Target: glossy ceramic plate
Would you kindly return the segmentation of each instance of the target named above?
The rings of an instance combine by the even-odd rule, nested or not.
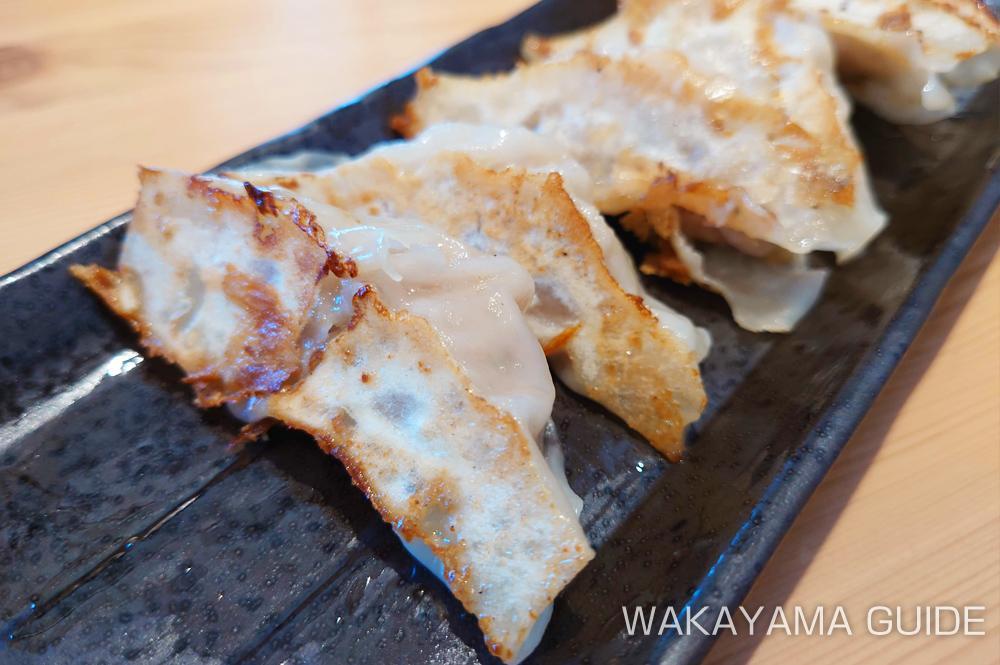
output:
[[[230,449],[238,424],[221,411],[198,411],[174,367],[140,356],[136,338],[68,275],[72,263],[114,263],[128,215],[111,221],[0,281],[0,663],[443,663],[492,662],[475,622],[434,577],[413,561],[338,463],[300,433],[274,429],[268,441]],[[703,367],[709,402],[682,463],[671,466],[615,416],[558,386],[554,417],[564,442],[571,487],[585,499],[582,522],[598,556],[558,598],[552,622],[531,663],[695,663],[709,650],[710,636],[627,635],[621,606],[708,607],[700,622],[712,626],[720,606],[737,606],[800,509],[829,468],[930,311],[938,295],[1000,201],[998,86],[982,89],[962,117],[927,127],[894,127],[860,111],[854,121],[868,156],[879,198],[893,221],[862,258],[834,272],[821,301],[791,335],[755,334],[736,328],[721,297],[654,278],[646,281],[650,291],[710,330],[716,343]],[[405,76],[285,137],[231,160],[226,167],[305,149],[356,153],[392,137],[386,123],[415,89]],[[613,4],[603,0],[550,0],[447,51],[433,63],[442,70],[481,72],[510,68],[525,30],[552,33],[586,25],[612,12]]]

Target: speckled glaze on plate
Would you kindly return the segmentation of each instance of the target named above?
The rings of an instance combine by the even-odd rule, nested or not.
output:
[[[196,410],[175,368],[141,355],[135,337],[67,274],[70,263],[113,264],[128,214],[110,222],[0,280],[0,622],[0,663],[69,663],[492,663],[476,624],[440,583],[407,554],[336,460],[321,453],[307,436],[279,428],[266,441],[229,449],[239,425],[222,412]],[[720,606],[737,606],[807,498],[832,463],[932,308],[940,291],[1000,202],[998,85],[983,88],[961,117],[927,127],[893,127],[860,110],[853,121],[866,150],[879,199],[892,215],[891,225],[863,257],[835,272],[820,303],[790,335],[753,334],[735,327],[720,297],[660,280],[647,279],[649,290],[712,331],[715,347],[703,366],[710,405],[693,430],[685,461],[672,466],[610,413],[558,386],[554,417],[564,441],[570,484],[585,500],[582,521],[598,555],[558,599],[550,628],[530,663],[695,663],[712,645],[709,636],[627,636],[621,606],[709,606],[700,623],[712,625]],[[405,76],[291,134],[230,161],[226,167],[303,149],[357,152],[392,136],[386,122],[413,92],[413,80]],[[447,71],[480,72],[510,68],[524,31],[557,32],[586,25],[612,12],[611,1],[547,0],[505,24],[481,33],[441,55],[434,65]]]

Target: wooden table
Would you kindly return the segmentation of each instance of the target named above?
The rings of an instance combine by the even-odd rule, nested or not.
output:
[[[533,0],[316,1],[300,0],[0,0],[0,275],[130,207],[135,197],[137,163],[200,170],[300,125],[418,63],[474,31],[508,18]],[[723,636],[707,660],[711,663],[1000,663],[1000,258],[1000,222],[995,218],[942,297],[934,314],[845,451],[781,545],[744,605],[771,613],[774,606],[844,606],[853,623],[861,623],[872,605],[987,605],[986,637],[867,636],[856,631],[853,637]]]

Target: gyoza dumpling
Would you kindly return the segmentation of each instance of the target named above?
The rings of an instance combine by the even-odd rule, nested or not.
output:
[[[707,351],[708,334],[645,293],[625,249],[597,210],[566,190],[587,191],[587,175],[553,142],[521,128],[506,129],[471,125],[446,125],[433,128],[413,141],[381,145],[361,157],[317,173],[268,174],[247,172],[237,175],[258,184],[282,186],[353,213],[397,217],[425,222],[484,252],[509,256],[526,268],[535,280],[535,302],[524,314],[558,375],[574,390],[603,404],[642,434],[659,450],[675,461],[682,454],[684,425],[697,419],[706,403],[697,364]]]
[[[623,0],[616,16],[593,28],[554,37],[531,37],[525,42],[524,56],[531,61],[556,58],[581,50],[610,54],[650,45],[682,52],[696,64],[700,59],[744,84],[754,68],[780,65],[766,49],[761,57],[740,66],[726,52],[761,45],[762,39],[777,41],[777,50],[829,62],[830,50],[821,40],[803,40],[800,26],[789,32],[782,14],[795,21],[804,14],[830,33],[836,48],[837,69],[845,86],[860,101],[891,121],[913,123],[931,122],[953,115],[959,108],[955,95],[959,89],[976,86],[996,78],[1000,69],[1000,28],[987,6],[972,0],[903,2],[899,0],[796,0],[780,5],[785,11],[771,15],[772,28],[761,37],[753,32],[758,22],[740,17],[757,2],[743,0],[738,2],[662,0]]]
[[[824,44],[824,35],[813,26],[783,13],[778,21],[770,4],[748,1],[722,17],[716,31],[717,53],[699,58],[655,46],[609,50],[612,56],[580,51],[549,61],[525,65],[509,73],[478,78],[418,72],[418,94],[394,125],[407,136],[441,121],[463,121],[527,127],[556,140],[587,169],[594,182],[593,198],[603,213],[616,214],[632,211],[625,225],[669,239],[679,232],[697,241],[720,241],[768,260],[760,266],[765,277],[770,266],[798,264],[792,255],[827,249],[847,258],[859,252],[884,225],[885,217],[875,204],[860,153],[847,124],[848,106],[820,57],[779,49],[780,44],[768,36],[775,25],[802,39],[795,44]],[[749,304],[730,298],[739,322],[753,329],[789,330],[819,292],[822,281],[814,270],[793,291],[795,302],[771,302],[767,311],[757,312]],[[741,42],[747,21],[755,21],[751,45]],[[781,269],[782,279],[806,275],[800,269]],[[731,46],[721,35],[732,34]]]
[[[791,6],[818,17],[833,37],[837,52],[837,67],[844,85],[861,102],[889,120],[904,123],[927,123],[947,118],[960,110],[963,91],[995,79],[1000,71],[1000,26],[986,3],[972,0],[791,0]]]
[[[830,40],[818,23],[787,9],[787,3],[773,0],[698,1],[670,0],[622,0],[617,13],[606,21],[574,33],[549,37],[530,35],[522,46],[523,56],[530,62],[556,61],[582,51],[613,57],[644,51],[672,51],[682,55],[691,69],[706,77],[724,77],[742,94],[783,110],[788,119],[814,136],[835,136],[841,142],[853,146],[853,139],[838,137],[846,131],[847,104],[833,76],[833,50]]]
[[[223,178],[144,169],[139,202],[116,271],[78,265],[73,271],[140,332],[145,347],[174,361],[198,380],[193,382],[201,404],[232,403],[247,420],[270,417],[312,433],[324,449],[341,459],[359,486],[406,543],[439,562],[445,583],[479,622],[491,650],[509,663],[533,648],[552,599],[593,555],[568,498],[534,442],[550,416],[554,391],[543,354],[520,312],[532,301],[532,279],[511,259],[483,255],[432,228],[378,219],[359,220],[335,208]],[[244,381],[243,365],[259,368],[268,381]]]
[[[312,311],[334,256],[314,238],[323,236],[312,215],[271,215],[260,213],[246,190],[234,195],[232,183],[215,178],[183,175],[178,172],[140,169],[140,197],[122,248],[116,272],[93,266],[73,266],[72,271],[136,329],[146,350],[181,366],[200,406],[210,407],[275,392],[301,376],[313,353],[326,338],[326,330],[315,330]]]
[[[657,43],[604,55],[585,51],[491,76],[475,77],[420,71],[417,95],[393,124],[408,137],[432,125],[455,121],[525,127],[557,140],[592,176],[594,202],[605,214],[618,214],[642,208],[653,186],[661,189],[654,206],[662,207],[668,200],[704,218],[709,225],[772,244],[797,254],[823,249],[849,256],[860,251],[884,223],[884,215],[876,208],[859,150],[847,123],[848,105],[829,74],[818,65],[827,58],[800,57],[778,49],[789,39],[742,44],[745,21],[755,21],[754,36],[776,25],[815,46],[807,52],[823,51],[822,32],[787,15],[780,24],[769,4],[747,0],[717,30],[740,44],[698,60],[686,52],[662,49]],[[753,53],[767,53],[775,51],[765,66],[754,64]]]
[[[829,40],[819,26],[772,0],[746,0],[730,3],[665,0],[630,0],[621,4],[618,14],[598,25],[575,33],[550,37],[529,36],[522,49],[528,62],[555,61],[583,51],[614,57],[651,50],[681,52],[694,70],[732,80],[737,90],[761,99],[770,98],[773,106],[784,110],[789,120],[815,136],[832,135],[854,147],[847,120],[848,106],[832,74],[833,55]],[[652,193],[637,210],[622,220],[624,225],[660,247],[643,261],[642,270],[688,283],[693,281],[724,295],[732,307],[734,318],[745,329],[765,331],[787,331],[809,309],[823,288],[828,271],[810,267],[804,256],[777,251],[771,243],[755,241],[726,227],[715,229],[688,208],[672,205],[679,197],[664,186]],[[861,204],[869,213],[870,230],[858,230],[868,238],[884,223],[872,204]],[[839,252],[847,258],[858,249],[849,246]]]

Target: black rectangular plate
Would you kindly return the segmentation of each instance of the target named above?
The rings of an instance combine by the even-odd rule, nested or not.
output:
[[[335,663],[492,662],[475,623],[440,583],[411,559],[340,466],[300,433],[276,429],[268,441],[228,450],[239,425],[221,411],[197,411],[175,368],[137,354],[137,340],[66,273],[72,263],[113,265],[128,214],[105,224],[0,281],[0,663]],[[962,116],[930,127],[893,127],[860,110],[853,121],[866,150],[879,199],[893,220],[864,256],[834,272],[822,300],[791,335],[752,334],[735,327],[721,298],[699,290],[649,278],[648,289],[711,331],[716,345],[703,367],[710,405],[693,430],[685,461],[671,466],[613,415],[559,387],[554,415],[564,442],[572,488],[586,500],[582,520],[598,556],[561,595],[534,663],[698,662],[712,645],[707,636],[627,636],[621,606],[709,606],[701,622],[711,626],[720,606],[737,606],[809,495],[823,477],[929,313],[938,295],[999,203],[1000,181],[993,164],[999,143],[998,86],[982,89]],[[386,122],[414,91],[407,75],[289,135],[229,161],[225,167],[304,149],[357,153],[392,136]],[[441,55],[434,64],[445,71],[482,72],[510,68],[525,31],[552,33],[586,25],[614,11],[607,0],[546,0],[516,18],[477,35]]]

